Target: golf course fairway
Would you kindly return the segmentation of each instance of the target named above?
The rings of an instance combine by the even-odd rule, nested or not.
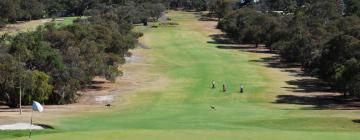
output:
[[[152,77],[148,85],[128,93],[121,94],[117,97],[113,108],[98,112],[84,113],[75,117],[63,118],[52,122],[56,130],[34,131],[32,140],[143,140],[184,140],[188,139],[201,140],[211,140],[215,139],[228,140],[240,139],[245,140],[353,140],[360,139],[360,124],[352,122],[360,117],[358,110],[303,109],[308,106],[289,104],[276,104],[277,96],[291,92],[283,88],[287,86],[286,81],[292,78],[286,73],[274,68],[267,67],[262,63],[257,61],[265,54],[246,52],[235,49],[218,49],[219,44],[213,43],[210,35],[221,33],[215,29],[216,21],[199,21],[197,13],[174,11],[170,11],[167,15],[179,25],[165,26],[160,26],[156,28],[137,26],[136,29],[145,33],[140,42],[151,48],[135,50],[142,55],[142,64],[146,66],[146,73]],[[28,137],[9,137],[5,139],[18,140],[24,140]],[[240,83],[244,85],[245,93],[239,94]],[[211,89],[211,83],[213,79],[216,83],[216,89]],[[222,83],[227,85],[227,92],[222,92]]]

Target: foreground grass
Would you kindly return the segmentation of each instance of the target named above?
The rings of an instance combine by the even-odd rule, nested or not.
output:
[[[155,73],[168,80],[164,82],[155,82],[155,87],[140,89],[133,93],[120,96],[119,101],[126,98],[128,100],[127,104],[117,103],[121,106],[105,113],[86,114],[81,117],[62,119],[54,124],[59,133],[53,134],[36,135],[33,139],[42,140],[56,140],[61,139],[74,140],[85,139],[89,140],[106,139],[152,139],[156,140],[169,139],[202,139],[206,140],[213,139],[239,139],[254,140],[273,139],[302,140],[306,139],[327,140],[355,139],[360,137],[360,126],[351,122],[360,113],[356,111],[326,110],[301,110],[299,106],[273,104],[275,97],[284,92],[281,88],[284,84],[286,77],[279,72],[252,61],[259,58],[253,54],[231,50],[221,50],[216,48],[216,44],[207,43],[210,39],[208,35],[214,31],[198,21],[193,13],[173,12],[168,14],[181,25],[177,26],[153,28],[140,27],[137,29],[146,32],[142,42],[152,48],[144,51],[146,62],[149,66],[148,73]],[[221,92],[220,84],[225,83],[229,86],[229,91],[225,93]],[[245,94],[238,94],[238,88],[240,84],[244,84],[246,89]],[[218,89],[210,89],[212,79],[216,81]],[[215,106],[217,110],[211,110],[209,106]]]

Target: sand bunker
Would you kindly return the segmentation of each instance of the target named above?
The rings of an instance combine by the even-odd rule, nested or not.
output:
[[[97,96],[95,97],[95,101],[98,103],[108,103],[112,102],[114,98],[113,95],[108,95],[106,96]]]
[[[30,124],[31,123],[16,123],[14,124],[0,125],[0,130],[26,130],[30,128]],[[44,129],[42,126],[34,125],[34,123],[31,127],[31,128],[35,130]]]

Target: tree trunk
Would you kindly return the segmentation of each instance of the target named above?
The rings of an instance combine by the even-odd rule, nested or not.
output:
[[[19,95],[19,112],[21,116],[22,114],[22,88],[21,83],[20,81]]]

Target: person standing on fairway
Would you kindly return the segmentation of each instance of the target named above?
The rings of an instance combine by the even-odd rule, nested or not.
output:
[[[243,93],[244,91],[244,85],[241,84],[240,87],[240,93]]]
[[[215,81],[213,79],[212,84],[212,89],[215,89]]]
[[[227,91],[226,86],[227,85],[223,84],[223,92],[226,92]]]

